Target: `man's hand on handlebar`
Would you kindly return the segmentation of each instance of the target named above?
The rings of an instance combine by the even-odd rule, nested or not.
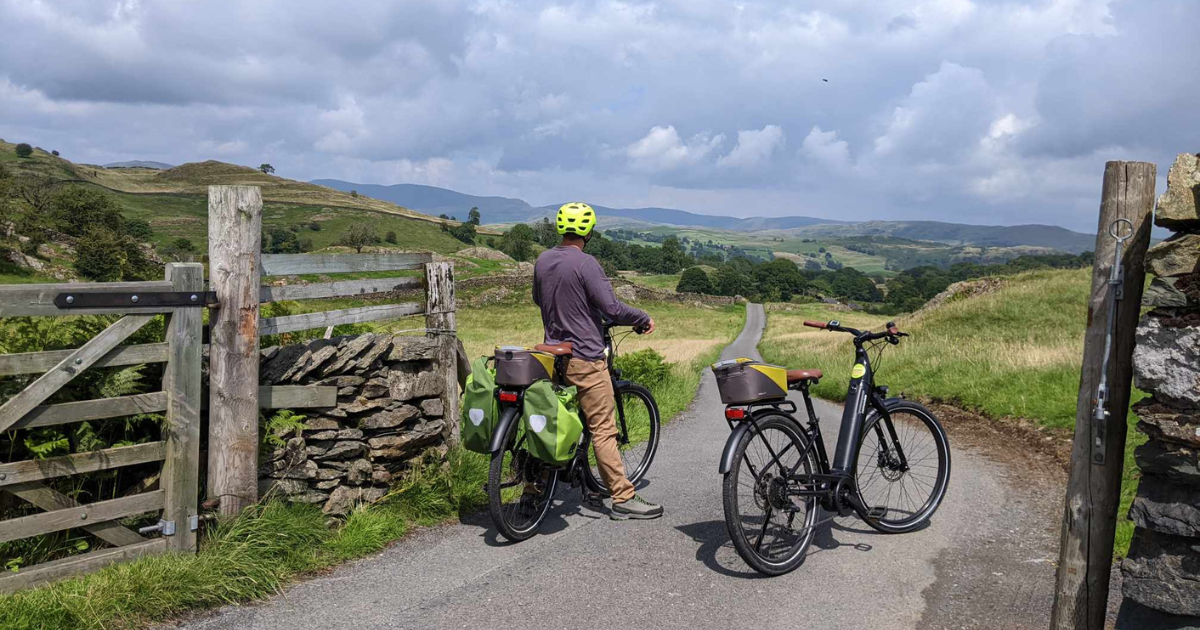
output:
[[[651,318],[648,324],[644,326],[635,328],[635,332],[639,335],[651,334],[655,331],[656,327],[654,320]]]

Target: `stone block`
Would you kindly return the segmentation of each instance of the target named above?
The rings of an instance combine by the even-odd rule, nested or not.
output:
[[[290,466],[279,466],[284,462],[274,462],[272,467],[267,472],[267,476],[278,479],[312,479],[316,477],[318,470],[317,464],[310,460],[304,460],[301,464]]]
[[[391,483],[393,479],[392,473],[383,467],[378,467],[373,470],[371,477],[372,483],[380,485],[387,485]]]
[[[366,454],[367,450],[367,445],[360,441],[339,441],[329,448],[327,452],[316,458],[317,460],[338,459],[342,460],[353,459]]]
[[[420,407],[422,412],[425,416],[437,418],[444,416],[444,402],[440,399],[428,399],[423,401],[422,400]]]
[[[403,459],[414,455],[423,447],[437,441],[444,427],[444,421],[437,420],[418,425],[410,431],[400,435],[376,437],[368,440],[372,459]]]
[[[314,484],[315,489],[320,490],[330,490],[338,487],[341,483],[341,479],[330,479],[332,480],[321,481]]]
[[[306,428],[306,432],[316,432],[336,430],[341,426],[335,419],[324,417],[309,418],[305,422]]]
[[[315,348],[306,362],[300,363],[290,372],[284,375],[284,378],[293,382],[299,382],[306,376],[317,369],[337,355],[338,349],[335,345],[331,344]]]
[[[269,479],[260,479],[258,485],[258,490],[260,498],[264,498],[278,496],[287,496],[301,494],[305,493],[308,489],[308,484],[306,480],[292,479]]]
[[[386,489],[370,487],[353,488],[345,486],[340,486],[333,490],[323,508],[324,514],[334,514],[343,515],[349,513],[357,503],[372,503],[386,496]]]
[[[1141,390],[1150,392],[1160,401],[1187,408],[1200,409],[1200,372],[1196,371],[1200,363],[1200,326],[1179,327],[1166,325],[1160,317],[1148,316],[1142,319],[1136,331],[1136,345],[1133,353],[1135,385]]]
[[[363,387],[362,394],[364,397],[369,399],[382,397],[388,395],[390,391],[388,381],[384,378],[373,378]]]
[[[1159,403],[1153,397],[1137,403],[1133,409],[1139,419],[1138,429],[1153,438],[1196,448],[1200,446],[1200,410],[1182,410]]]
[[[417,408],[409,405],[402,405],[394,410],[381,410],[360,418],[359,425],[360,429],[371,431],[394,428],[403,424],[418,416],[419,412]]]
[[[315,479],[322,481],[333,479],[341,478],[346,476],[346,471],[333,468],[319,468]]]
[[[325,366],[322,372],[322,377],[341,372],[348,366],[353,364],[355,359],[374,344],[377,340],[377,336],[373,334],[364,334],[352,338],[341,347],[335,359]]]
[[[420,336],[394,336],[392,350],[386,359],[388,363],[423,360],[431,360],[437,358],[439,345],[436,339]]]
[[[361,485],[371,479],[373,468],[371,462],[365,459],[360,459],[352,462],[347,472],[347,484],[355,486]]]
[[[1153,277],[1143,293],[1142,304],[1146,306],[1174,309],[1194,309],[1200,306],[1200,274],[1195,273],[1182,276],[1166,278]]]
[[[1139,483],[1137,495],[1131,506],[1129,517],[1137,527],[1177,536],[1200,537],[1200,487],[1176,484],[1165,479],[1154,476],[1144,476]]]
[[[440,396],[444,390],[445,380],[438,371],[428,369],[428,366],[421,366],[410,364],[403,364],[404,368],[393,369],[389,374],[388,378],[391,398],[400,401],[407,401],[419,398],[428,398]]]
[[[370,349],[360,357],[353,363],[346,366],[343,370],[348,371],[358,369],[364,370],[368,368],[378,359],[391,349],[393,344],[393,337],[385,335],[380,335]]]
[[[1181,276],[1200,272],[1200,234],[1185,234],[1176,235],[1153,246],[1146,252],[1146,266],[1149,273],[1159,277],[1168,277]]]
[[[339,388],[356,387],[360,386],[367,380],[363,377],[350,375],[345,375],[337,377],[327,378],[317,382],[316,385],[325,386],[334,386]]]
[[[1200,615],[1200,539],[1181,537],[1142,529],[1136,531],[1128,556],[1122,564],[1123,580],[1123,592],[1126,597],[1146,606],[1175,615]]]
[[[314,504],[326,503],[330,495],[327,493],[314,490],[310,490],[302,495],[294,495],[289,497],[289,501],[301,503]]]
[[[1154,439],[1152,439],[1134,450],[1135,462],[1145,475],[1152,475],[1164,477],[1172,482],[1200,487],[1200,460],[1197,449]]]
[[[1196,154],[1187,153],[1179,155],[1168,173],[1166,192],[1159,198],[1155,216],[1156,225],[1174,230],[1200,229],[1200,157]]]

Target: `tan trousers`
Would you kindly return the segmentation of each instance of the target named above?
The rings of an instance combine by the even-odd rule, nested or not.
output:
[[[621,503],[633,498],[635,493],[632,485],[627,479],[618,446],[615,418],[615,395],[606,362],[602,359],[592,362],[572,358],[567,369],[566,380],[577,388],[577,399],[590,431],[599,471],[603,481],[609,489],[614,503]]]

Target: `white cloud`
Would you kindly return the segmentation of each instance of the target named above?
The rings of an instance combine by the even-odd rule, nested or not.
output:
[[[804,140],[800,152],[806,157],[833,170],[839,170],[844,169],[850,165],[850,159],[849,142],[839,139],[836,131],[824,131],[818,126],[814,126]]]
[[[738,132],[737,144],[729,154],[720,157],[717,162],[718,166],[747,169],[756,167],[770,160],[773,153],[778,149],[783,147],[785,142],[785,135],[781,127],[774,125],[766,125],[762,130],[742,130]]]
[[[706,157],[723,142],[724,136],[720,134],[713,136],[703,133],[695,135],[685,143],[681,139],[674,126],[654,126],[644,137],[629,145],[625,150],[633,169],[650,172],[669,171],[684,166],[695,164]]]

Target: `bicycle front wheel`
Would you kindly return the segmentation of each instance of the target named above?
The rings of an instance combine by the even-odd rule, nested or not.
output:
[[[534,457],[524,448],[525,436],[516,417],[519,411],[515,406],[504,410],[500,423],[509,422],[502,450],[492,454],[487,485],[490,511],[493,521],[501,535],[513,542],[525,540],[533,536],[547,513],[557,485],[559,470]]]
[[[633,383],[622,383],[616,393],[617,400],[615,421],[617,430],[618,447],[627,479],[635,485],[646,475],[656,453],[659,441],[660,425],[659,410],[652,394],[646,387]],[[606,497],[610,493],[599,473],[593,443],[589,441],[588,464],[587,470],[589,487]]]
[[[950,449],[945,431],[930,411],[921,405],[901,400],[888,409],[889,422],[879,412],[873,412],[866,420],[856,457],[856,479],[858,494],[865,509],[859,511],[859,516],[871,527],[883,533],[904,533],[913,531],[924,525],[939,507],[947,489],[950,472]]]
[[[737,552],[750,567],[765,575],[780,575],[791,571],[800,565],[813,538],[818,504],[814,497],[798,498],[791,491],[796,487],[795,476],[812,474],[818,471],[816,459],[803,429],[789,417],[777,412],[769,412],[755,418],[757,431],[752,429],[744,433],[735,447],[735,467],[725,474],[723,485],[724,512],[728,532]]]

